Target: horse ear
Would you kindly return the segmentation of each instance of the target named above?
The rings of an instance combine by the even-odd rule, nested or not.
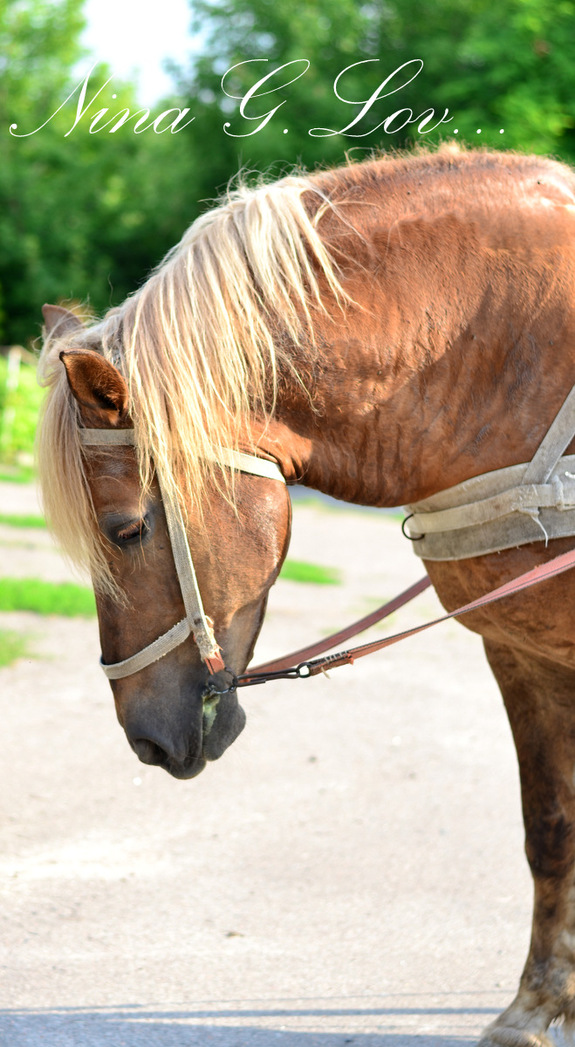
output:
[[[125,380],[118,370],[108,361],[95,351],[71,349],[60,352],[60,358],[65,367],[69,386],[80,407],[82,419],[88,427],[103,428],[115,427],[128,420],[128,388]]]
[[[61,306],[46,304],[42,308],[42,312],[45,325],[45,333],[46,337],[61,337],[72,332],[72,331],[82,327],[82,323],[78,317],[69,310]]]

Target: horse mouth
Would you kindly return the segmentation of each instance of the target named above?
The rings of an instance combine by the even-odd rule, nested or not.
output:
[[[168,760],[161,766],[173,777],[180,780],[188,780],[197,776],[202,772],[206,765],[206,760],[202,757],[198,757],[190,761],[186,761],[182,764],[177,764]]]

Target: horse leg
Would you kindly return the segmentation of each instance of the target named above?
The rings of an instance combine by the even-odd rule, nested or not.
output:
[[[480,1042],[481,1047],[550,1047],[551,1042],[544,1033],[552,1019],[563,1018],[567,1023],[575,1021],[575,671],[520,650],[485,641],[486,653],[503,695],[518,755],[526,840],[526,853],[534,881],[534,912],[530,949],[516,998],[501,1016],[487,1028]]]

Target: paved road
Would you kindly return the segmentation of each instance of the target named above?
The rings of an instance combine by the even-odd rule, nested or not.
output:
[[[196,780],[182,783],[136,761],[115,721],[107,683],[99,669],[95,623],[0,615],[0,627],[20,627],[33,636],[37,657],[0,671],[3,765],[0,799],[0,1044],[11,1047],[341,1047],[470,1044],[513,994],[527,949],[532,892],[522,850],[517,771],[509,729],[478,640],[454,622],[324,679],[264,686],[245,697],[249,725],[232,748]],[[422,573],[396,522],[373,513],[339,512],[302,504],[296,507],[292,557],[343,567],[344,584],[329,589],[278,582],[258,650],[260,660],[306,640],[312,615],[319,633],[361,615]],[[5,572],[67,577],[68,570],[43,536],[2,528],[0,554]],[[393,628],[436,614],[438,602],[427,592],[410,611],[394,616]],[[0,504],[15,509],[33,496],[2,487]]]

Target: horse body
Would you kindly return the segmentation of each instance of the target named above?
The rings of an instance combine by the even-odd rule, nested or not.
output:
[[[475,475],[530,460],[575,381],[575,179],[564,167],[538,158],[451,153],[377,162],[313,176],[319,194],[302,197],[340,274],[341,296],[313,258],[322,297],[310,295],[309,322],[299,343],[280,325],[275,336],[286,344],[294,366],[279,365],[278,392],[265,419],[257,409],[245,419],[240,444],[278,461],[285,476],[352,503],[383,506],[415,502]],[[468,616],[464,622],[484,637],[487,655],[504,697],[519,757],[528,858],[536,887],[531,948],[516,1001],[485,1034],[484,1043],[523,1047],[546,1044],[545,1029],[556,1016],[575,1020],[575,657],[572,582],[568,574]],[[189,533],[200,587],[227,664],[238,674],[246,667],[262,621],[266,597],[288,547],[290,519],[285,494],[273,481],[242,475],[235,479],[232,501],[209,479],[201,508],[188,500]],[[109,538],[109,569],[129,598],[125,609],[110,590],[97,595],[104,661],[127,657],[173,624],[182,608],[157,485],[147,484],[142,505],[141,470],[131,448],[110,453],[87,456],[87,481],[99,526]],[[235,694],[222,696],[213,727],[202,734],[201,694],[207,674],[190,642],[145,671],[113,684],[118,714],[133,747],[146,762],[160,763],[177,776],[189,777],[222,752],[244,724]],[[57,315],[55,348],[61,350],[79,423],[102,428],[130,425],[135,395],[111,361],[97,354],[98,330],[85,338],[71,321]],[[537,543],[463,561],[425,563],[440,598],[449,611],[573,545],[573,539]],[[125,526],[131,549],[121,547]]]
[[[532,224],[519,222],[527,189],[542,192],[533,177],[529,186],[517,175],[515,200],[498,205],[497,196],[476,205],[473,195],[485,174],[479,163],[467,185],[461,169],[438,171],[427,190],[433,202],[435,182],[451,183],[450,210],[437,216],[425,198],[414,203],[414,212],[424,211],[424,217],[399,217],[393,212],[398,190],[391,194],[387,209],[365,199],[348,204],[329,245],[336,258],[347,250],[345,220],[365,237],[355,242],[353,259],[347,262],[345,289],[361,306],[349,309],[341,327],[319,314],[314,319],[325,346],[313,382],[314,416],[302,396],[293,404],[294,389],[278,403],[277,416],[288,428],[314,441],[301,481],[351,502],[390,506],[416,501],[479,473],[529,459],[573,384],[575,343],[573,303],[575,211],[559,205],[551,210],[543,199]],[[379,165],[378,199],[388,199],[387,164]],[[413,185],[414,177],[409,167],[403,171],[406,185]],[[512,412],[520,399],[521,417]],[[574,199],[565,189],[565,203]]]

